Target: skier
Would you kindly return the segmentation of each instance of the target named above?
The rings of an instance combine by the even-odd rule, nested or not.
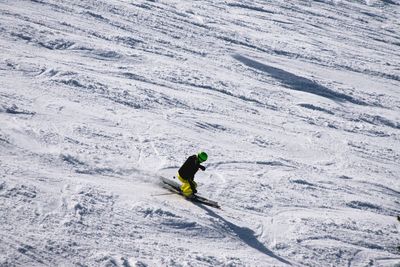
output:
[[[208,156],[205,152],[201,151],[197,155],[193,155],[187,158],[185,162],[180,168],[177,175],[179,180],[182,182],[182,186],[180,188],[184,196],[190,198],[194,196],[197,192],[196,187],[197,189],[197,184],[194,180],[194,177],[197,171],[200,169],[204,172],[207,168],[199,164],[207,160]]]

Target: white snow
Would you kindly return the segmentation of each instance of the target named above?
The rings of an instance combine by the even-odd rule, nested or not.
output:
[[[373,1],[257,1],[91,0],[58,1],[54,0],[8,1],[0,1],[0,266],[400,266],[400,224],[395,217],[400,214],[400,0]],[[173,177],[186,158],[200,150],[208,152],[207,170],[196,175],[200,194],[220,203],[222,210],[194,204],[177,195],[172,195],[160,186],[159,177]]]

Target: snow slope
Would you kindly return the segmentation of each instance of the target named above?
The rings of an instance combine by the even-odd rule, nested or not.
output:
[[[400,214],[400,2],[396,0],[374,1],[284,1],[206,0],[188,1],[166,0],[131,1],[125,0],[41,0],[21,1],[1,0],[0,5],[0,266],[399,266],[400,225],[394,217]],[[208,152],[207,170],[197,174],[200,194],[220,202],[222,210],[196,205],[176,195],[170,195],[159,185],[159,177],[172,177],[186,158],[201,149]]]

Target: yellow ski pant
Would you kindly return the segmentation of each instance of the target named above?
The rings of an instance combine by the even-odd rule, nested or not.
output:
[[[190,183],[185,179],[180,176],[178,172],[177,176],[178,178],[182,183],[182,184],[180,188],[184,196],[188,197],[192,195],[193,193],[193,192],[190,186]],[[194,180],[193,183],[196,189],[197,188],[197,184]]]

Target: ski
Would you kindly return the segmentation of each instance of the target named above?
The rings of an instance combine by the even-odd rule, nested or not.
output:
[[[180,189],[180,185],[176,182],[169,179],[165,178],[162,177],[161,179],[165,188],[170,191],[174,193],[178,194],[182,196],[186,199],[190,201],[199,203],[212,207],[219,209],[221,208],[219,204],[216,202],[208,199],[204,197],[198,195],[194,195],[194,197],[190,198],[185,197],[182,193]]]

